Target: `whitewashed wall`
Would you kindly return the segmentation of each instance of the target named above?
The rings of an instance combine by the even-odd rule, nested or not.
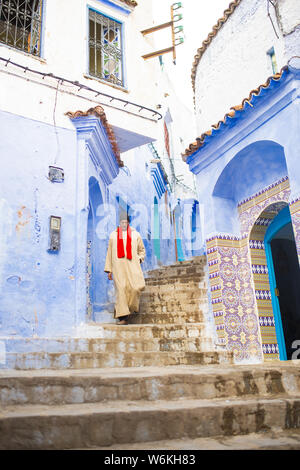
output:
[[[204,53],[198,65],[195,83],[195,98],[197,129],[198,135],[210,129],[212,125],[221,120],[231,107],[240,104],[249,94],[253,89],[266,82],[267,78],[273,74],[270,58],[267,53],[273,46],[276,56],[278,71],[285,65],[291,56],[300,55],[300,27],[300,4],[300,0],[277,0],[275,9],[270,3],[269,10],[274,25],[274,29],[268,15],[267,0],[243,0],[218,32]]]
[[[140,56],[152,50],[151,39],[143,37],[140,31],[153,25],[151,3],[147,0],[140,0],[129,16],[97,0],[44,0],[44,14],[42,32],[42,54],[39,58],[0,43],[0,56],[39,71],[54,74],[73,81],[77,81],[97,90],[156,110],[158,100],[155,85],[155,78],[160,65],[155,61],[146,61]],[[88,6],[104,14],[124,23],[125,72],[126,78],[126,89],[121,89],[93,78],[88,78]],[[38,120],[53,125],[53,112],[57,82],[47,78],[43,80],[28,72],[26,74],[10,65],[0,64],[0,96],[1,110]],[[60,85],[56,105],[56,125],[68,128],[74,128],[64,113],[70,110],[86,110],[103,102],[100,97],[75,89],[70,86]],[[110,124],[123,129],[128,129],[145,136],[156,137],[157,126],[150,120],[134,116],[128,112],[129,106],[121,111],[109,106],[103,105]],[[126,6],[116,0],[116,4]]]

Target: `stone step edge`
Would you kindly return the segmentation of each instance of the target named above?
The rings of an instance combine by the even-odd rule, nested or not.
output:
[[[152,269],[146,272],[154,272],[157,270],[167,269],[170,268],[185,267],[200,266],[207,263],[207,257],[204,255],[202,256],[188,259],[183,261],[179,261],[171,264],[169,264]]]
[[[134,381],[135,385],[139,385],[154,382],[159,385],[161,390],[171,388],[180,384],[192,388],[190,392],[185,391],[182,396],[171,395],[169,400],[195,399],[201,400],[206,398],[193,393],[195,387],[206,387],[217,384],[221,385],[221,389],[216,388],[216,397],[210,396],[210,399],[219,398],[224,400],[228,397],[239,399],[249,396],[260,398],[279,396],[286,397],[296,396],[300,398],[300,385],[296,391],[295,386],[290,384],[291,375],[298,382],[300,377],[300,371],[290,374],[287,368],[272,376],[273,368],[266,368],[249,373],[249,369],[242,369],[238,372],[228,363],[225,372],[221,372],[219,365],[210,365],[205,367],[193,366],[184,366],[156,367],[160,372],[154,371],[149,367],[147,372],[138,368],[127,368],[126,375],[123,368],[114,373],[113,368],[108,371],[104,368],[83,370],[84,369],[73,369],[71,374],[69,370],[56,369],[21,370],[0,370],[0,397],[2,390],[8,387],[11,391],[16,388],[26,386],[27,392],[30,387],[43,386],[49,387],[59,385],[74,388],[81,387],[85,389],[95,386],[126,387]],[[160,398],[146,398],[143,391],[142,398],[135,398],[134,401],[152,401]],[[242,389],[232,387],[233,376],[235,383],[246,387]],[[92,399],[81,402],[99,402],[105,399],[97,400]],[[266,374],[270,383],[265,384]],[[217,366],[219,370],[211,370]],[[148,396],[152,396],[150,388]],[[264,385],[259,385],[261,380]],[[229,389],[225,390],[228,384]]]
[[[194,330],[198,329],[199,332],[206,329],[206,325],[205,322],[200,322],[196,323],[157,323],[159,324],[151,323],[128,323],[128,325],[116,325],[117,329],[106,329],[106,333],[112,333],[120,331],[120,337],[116,336],[111,337],[109,336],[94,336],[57,340],[51,338],[33,342],[28,342],[20,340],[11,342],[13,344],[31,346],[39,345],[44,348],[48,344],[52,343],[57,345],[68,344],[80,345],[80,343],[95,342],[105,341],[114,339],[117,340],[122,339],[122,335],[138,332],[140,333],[139,335],[128,339],[132,341],[137,340],[135,341],[158,339],[188,339],[198,337],[196,336],[185,336],[189,330]],[[166,336],[147,336],[147,338],[143,338],[140,336],[144,333],[146,334],[152,331],[162,333],[166,333]],[[173,332],[182,331],[181,336],[171,338],[173,337],[168,335]],[[149,315],[147,314],[141,313],[141,315]],[[10,340],[7,344],[9,345]]]
[[[206,279],[204,270],[191,272],[184,272],[180,273],[180,272],[174,270],[173,272],[158,272],[153,275],[145,277],[144,278],[146,283],[149,282],[157,280],[179,280],[177,281],[184,280],[188,280],[196,282],[206,281],[204,280]]]
[[[197,326],[198,325],[201,327],[206,325],[206,323],[204,322],[196,322],[194,323],[172,323],[158,324],[146,323],[141,325],[139,324],[117,325],[116,323],[112,324],[86,324],[90,326],[88,327],[99,328],[97,327],[108,329],[112,328],[116,329],[120,329],[125,327],[128,328],[135,327],[136,329],[143,328],[157,328],[161,329],[178,327],[181,328],[184,326],[188,327],[188,328]],[[134,315],[144,315],[146,314],[140,312],[136,314],[131,314]],[[77,337],[71,337],[71,339],[77,339]],[[78,339],[85,339],[85,337],[81,337]]]
[[[209,365],[204,368],[200,368],[196,365],[164,366],[146,366],[141,369],[140,367],[101,368],[81,369],[64,370],[60,369],[48,371],[50,369],[26,370],[0,370],[0,379],[15,378],[35,378],[48,378],[65,376],[71,380],[77,377],[93,377],[101,379],[105,378],[126,379],[130,380],[136,378],[153,378],[185,376],[192,376],[201,377],[231,375],[236,372],[243,374],[249,372],[254,376],[263,374],[274,371],[279,373],[283,371],[292,373],[296,367],[288,361],[273,360],[268,364],[263,363],[247,365],[229,364],[222,366],[222,372],[219,365]]]
[[[158,330],[181,329],[185,328],[188,329],[194,329],[196,328],[205,329],[207,323],[203,322],[188,322],[184,323],[162,323],[158,324],[152,323],[146,323],[140,324],[130,323],[126,325],[118,325],[117,323],[105,324],[89,324],[88,328],[96,329],[102,328],[109,331],[124,331],[124,327],[127,330],[141,330],[139,329],[147,330],[160,329]],[[98,336],[93,336],[91,331],[91,335],[87,336],[43,337],[28,338],[24,337],[0,337],[0,342],[12,342],[28,344],[33,344],[36,342],[75,342],[91,340],[111,339]],[[149,315],[145,313],[139,313],[135,315]]]
[[[186,450],[254,450],[300,450],[300,430],[296,428],[291,429],[264,431],[257,433],[252,432],[248,434],[232,435],[229,436],[219,435],[208,437],[189,438],[185,437],[174,439],[164,439],[160,441],[152,441],[133,443],[113,444],[109,446],[96,446],[92,445],[88,447],[76,448],[70,450],[110,450],[108,451],[119,450],[135,451],[144,450],[176,450],[181,449],[182,453]],[[185,462],[191,462],[195,459],[186,457]]]
[[[202,300],[207,293],[207,289],[205,289],[205,294],[204,292],[202,293],[198,291],[202,289],[200,289],[187,291],[186,289],[182,290],[175,289],[172,291],[169,290],[164,292],[159,291],[153,292],[149,291],[145,289],[141,294],[141,300],[147,298],[152,297],[156,298],[159,296],[163,297],[168,296],[174,296],[172,297],[177,296],[174,298],[180,298],[180,300],[194,300],[192,299],[199,300],[197,299]],[[196,294],[195,297],[190,297],[189,294],[191,293]]]
[[[172,285],[179,285],[184,286],[182,285],[188,284],[192,287],[194,288],[198,288],[200,282],[204,282],[205,280],[204,276],[198,277],[185,276],[185,277],[181,276],[181,277],[175,275],[173,276],[166,276],[162,275],[161,277],[145,278],[145,281],[146,287],[154,285],[155,286],[160,285],[164,286],[169,284]],[[164,281],[166,282],[161,282]]]
[[[156,294],[153,298],[146,296],[140,299],[140,305],[149,306],[153,305],[157,306],[162,305],[171,305],[171,307],[176,308],[182,306],[199,305],[203,305],[208,304],[207,297],[196,297],[183,299],[171,293],[167,293],[162,296],[160,294]]]
[[[140,402],[107,402],[99,404],[37,405],[8,406],[1,411],[0,422],[0,429],[3,431],[0,436],[0,449],[14,448],[71,448],[78,447],[79,442],[86,446],[92,444],[109,445],[172,439],[183,437],[211,437],[220,435],[227,436],[257,432],[270,431],[275,428],[279,430],[299,428],[300,424],[298,413],[300,402],[300,397],[255,399],[251,397],[246,399],[215,399],[202,401],[196,400]],[[238,426],[233,422],[242,415],[247,423],[240,422]],[[59,435],[59,430],[63,424],[64,435]],[[171,428],[167,426],[169,419],[172,424]],[[141,424],[144,434],[140,431]],[[212,418],[207,420],[208,415]]]
[[[139,346],[143,344],[156,345],[162,344],[163,345],[166,343],[171,345],[173,344],[180,343],[184,346],[188,346],[189,343],[212,343],[212,338],[209,336],[205,336],[201,335],[197,336],[186,337],[183,332],[181,336],[177,337],[167,337],[131,338],[122,337],[118,338],[89,338],[90,342],[86,346],[86,348],[95,346],[106,345],[115,345],[121,343],[126,345],[135,344]],[[84,345],[79,344],[76,351],[76,345],[74,345],[74,349],[67,349],[59,351],[47,351],[47,346],[42,349],[15,351],[12,350],[6,351],[6,355],[17,354],[33,354],[37,353],[58,354],[75,354],[93,353],[94,351],[83,349]],[[157,352],[149,350],[147,351],[138,351],[141,352]],[[184,352],[195,352],[193,351],[181,351]],[[106,351],[97,351],[101,353]],[[81,346],[82,350],[78,350]],[[119,351],[121,354],[123,351]],[[129,351],[124,351],[125,352],[131,352]]]
[[[20,360],[25,359],[29,357],[33,358],[38,355],[42,359],[49,357],[54,359],[63,356],[69,356],[72,358],[80,357],[83,359],[88,358],[99,359],[107,357],[111,357],[116,358],[125,356],[125,358],[134,355],[135,357],[144,356],[158,355],[165,356],[171,355],[173,357],[198,356],[200,357],[205,355],[205,357],[213,356],[217,357],[222,356],[226,356],[231,357],[232,353],[229,351],[217,351],[212,350],[196,351],[173,351],[158,351],[118,352],[114,353],[106,352],[95,352],[91,351],[87,352],[86,351],[78,352],[47,352],[43,351],[33,352],[10,352],[6,354],[7,358],[19,358]],[[0,367],[1,370],[1,364]]]
[[[0,422],[9,419],[25,419],[31,417],[35,417],[39,419],[54,416],[54,417],[81,416],[92,414],[103,414],[114,413],[118,415],[123,414],[146,412],[152,413],[156,411],[179,411],[196,409],[219,408],[245,407],[249,405],[278,404],[282,404],[282,402],[300,404],[300,397],[296,395],[280,396],[268,397],[243,397],[241,398],[233,397],[205,399],[194,398],[169,400],[141,400],[133,401],[119,400],[91,403],[81,403],[54,405],[27,404],[17,405],[9,405],[1,407]]]

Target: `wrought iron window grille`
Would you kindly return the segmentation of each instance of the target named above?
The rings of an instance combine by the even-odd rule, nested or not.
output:
[[[89,73],[90,75],[119,86],[124,87],[122,51],[123,47],[122,42],[122,24],[93,10],[89,10]]]
[[[41,38],[42,12],[43,0],[0,0],[0,42],[33,55],[39,56],[41,49]]]

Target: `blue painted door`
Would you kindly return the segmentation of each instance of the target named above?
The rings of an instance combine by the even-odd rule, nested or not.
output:
[[[285,360],[291,359],[294,350],[293,345],[294,341],[300,339],[300,271],[290,214],[288,205],[276,216],[266,232],[264,241],[268,266],[273,309],[280,359]]]

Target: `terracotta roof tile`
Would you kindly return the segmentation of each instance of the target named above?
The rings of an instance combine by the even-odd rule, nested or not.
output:
[[[240,112],[245,110],[245,105],[247,104],[253,107],[251,100],[253,96],[258,96],[262,90],[269,88],[272,82],[276,82],[280,80],[285,72],[288,71],[288,66],[284,66],[279,73],[277,73],[269,77],[266,82],[255,89],[251,90],[249,96],[243,100],[241,104],[231,107],[229,112],[225,114],[224,118],[217,123],[212,125],[210,130],[202,133],[200,137],[196,138],[196,142],[190,144],[189,146],[182,155],[182,159],[185,161],[191,155],[196,152],[199,148],[203,146],[207,137],[212,135],[213,130],[217,131],[225,124],[227,119],[236,117],[236,113]]]
[[[133,7],[137,6],[138,5],[136,1],[134,0],[120,0],[121,2]]]
[[[104,110],[101,106],[95,106],[97,107],[91,108],[84,112],[79,110],[74,112],[68,111],[70,112],[64,113],[72,119],[85,116],[94,115],[100,119],[106,131],[107,135],[112,147],[113,152],[118,163],[119,167],[125,166],[120,157],[120,153],[114,132],[112,128],[109,124],[106,117]]]
[[[197,67],[203,54],[211,42],[223,25],[231,15],[239,4],[240,4],[242,0],[235,0],[230,3],[228,8],[224,11],[223,16],[219,19],[217,23],[213,28],[212,32],[208,34],[208,37],[202,42],[202,46],[198,49],[196,54],[194,57],[194,61],[192,65],[192,70],[191,75],[193,91],[195,91],[195,79],[196,75]]]

